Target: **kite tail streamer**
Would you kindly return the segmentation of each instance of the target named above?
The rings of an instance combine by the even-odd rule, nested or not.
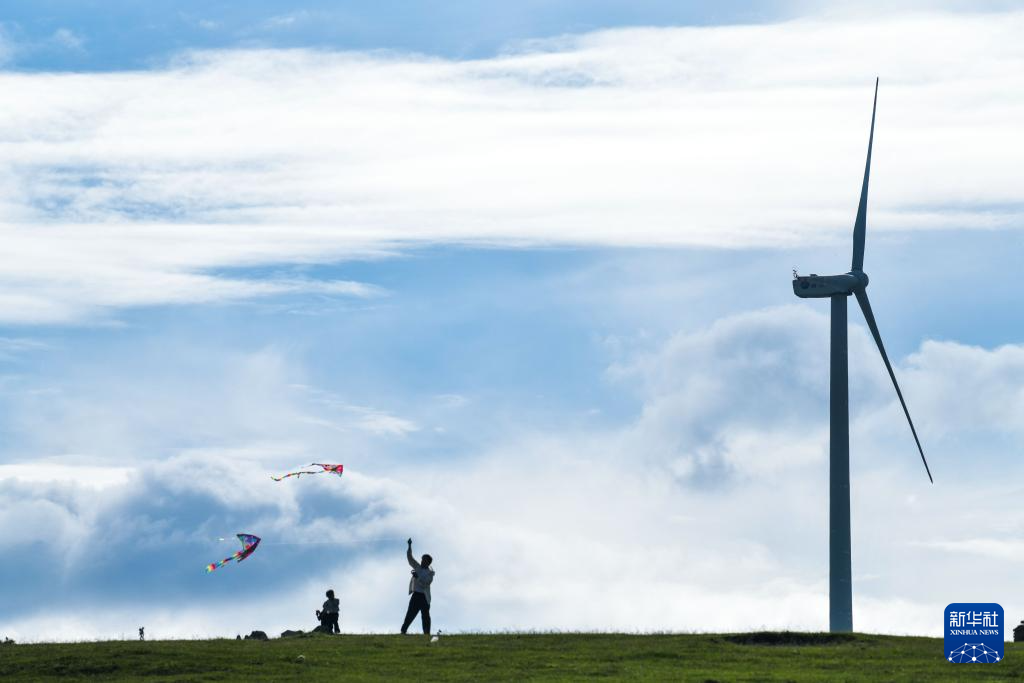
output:
[[[313,471],[300,471],[288,473],[280,477],[274,477],[272,474],[271,477],[274,481],[281,481],[290,477],[298,477],[304,474],[316,474],[319,472]]]
[[[208,574],[218,568],[223,566],[238,558],[242,553],[240,552],[236,552],[230,557],[224,559],[218,562],[207,565],[206,570]]]
[[[300,477],[306,474],[319,474],[328,473],[340,476],[343,474],[344,465],[339,464],[311,463],[306,467],[320,467],[321,471],[297,471],[288,473],[280,477],[270,476],[275,481],[281,481],[290,477]]]

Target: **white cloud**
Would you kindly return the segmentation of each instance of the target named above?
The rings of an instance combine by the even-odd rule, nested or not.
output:
[[[1007,345],[992,349],[947,342],[930,341],[923,344],[920,350],[908,358],[908,376],[912,377],[917,390],[914,395],[916,408],[928,423],[930,431],[943,433],[993,429],[1010,434],[1020,434],[1024,424],[1024,345]]]
[[[294,384],[288,387],[307,396],[309,400],[328,409],[321,417],[311,418],[311,423],[343,431],[354,428],[378,435],[402,436],[419,430],[419,426],[411,420],[391,414],[385,411],[370,407],[352,404],[334,393],[303,384]]]
[[[1013,179],[1022,150],[1017,128],[1021,113],[1024,12],[975,14],[921,13],[876,19],[802,20],[763,26],[615,30],[534,43],[495,58],[459,62],[408,56],[304,51],[235,51],[192,54],[162,70],[129,73],[0,75],[0,142],[6,165],[0,175],[0,236],[10,257],[0,265],[0,321],[59,322],[95,315],[111,307],[260,296],[260,287],[209,273],[214,269],[248,265],[333,262],[392,249],[411,242],[670,244],[726,246],[787,245],[848,239],[863,164],[873,75],[883,76],[871,199],[871,231],[1019,226],[1024,197]]]
[[[966,538],[954,540],[921,542],[920,545],[927,548],[932,548],[951,553],[958,553],[977,556],[986,560],[994,560],[1019,562],[1024,559],[1024,543],[1018,540],[1005,538]]]
[[[311,15],[308,11],[303,10],[295,12],[279,15],[275,15],[265,20],[262,25],[264,29],[274,29],[291,28],[308,20]]]
[[[361,428],[375,434],[403,435],[411,432],[418,431],[419,427],[412,421],[388,414],[366,409],[361,409],[356,411],[359,416],[357,422]]]
[[[61,226],[0,226],[0,232],[11,249],[11,259],[0,268],[0,320],[11,323],[47,323],[82,320],[117,307],[229,301],[255,297],[294,293],[315,293],[333,296],[375,297],[385,292],[369,284],[345,281],[327,281],[275,276],[258,279],[206,274],[198,270],[219,267],[243,267],[277,262],[306,263],[319,259],[332,260],[355,255],[372,255],[374,250],[353,244],[331,251],[315,236],[325,231],[298,228],[289,235],[270,236],[263,228],[243,230],[227,226],[119,226],[99,225]]]
[[[433,397],[440,406],[453,409],[462,407],[469,403],[469,399],[465,396],[458,394],[439,394]]]
[[[35,339],[20,337],[4,337],[0,336],[0,361],[9,361],[14,359],[25,353],[43,350],[48,348],[47,344]]]
[[[60,28],[55,31],[51,37],[51,41],[64,48],[71,50],[80,50],[84,44],[84,39],[68,28]]]
[[[9,422],[6,450],[9,464],[40,463],[41,467],[61,465],[117,466],[164,460],[169,454],[185,452],[200,460],[208,454],[246,459],[275,470],[313,461],[333,461],[362,466],[387,453],[392,441],[419,428],[414,418],[394,411],[366,407],[337,394],[309,388],[305,369],[280,349],[270,347],[252,353],[216,352],[212,349],[179,347],[170,358],[163,343],[151,348],[136,346],[130,363],[146,370],[84,364],[52,386],[29,377],[21,377],[0,389],[0,398]]]
[[[0,465],[0,481],[11,479],[21,482],[45,483],[54,482],[69,482],[97,488],[116,486],[125,484],[134,469],[129,467],[98,467],[75,464],[69,465],[57,460],[36,460],[30,464]]]

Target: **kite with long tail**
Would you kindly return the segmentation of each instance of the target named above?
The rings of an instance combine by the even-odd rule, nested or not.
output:
[[[280,477],[270,476],[275,481],[279,481],[291,477],[299,477],[306,474],[319,474],[328,473],[342,476],[343,472],[344,466],[340,464],[311,463],[308,467],[318,467],[322,468],[321,470],[303,471],[290,472]]]
[[[207,565],[206,568],[207,573],[213,572],[216,569],[232,561],[236,561],[240,562],[247,558],[255,551],[261,540],[259,537],[248,534],[236,534],[243,546],[243,549],[234,553],[233,555],[218,562]]]

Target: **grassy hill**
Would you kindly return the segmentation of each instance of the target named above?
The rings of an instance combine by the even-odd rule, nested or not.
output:
[[[510,680],[567,680],[588,678],[705,681],[852,681],[869,680],[900,681],[1007,679],[1024,677],[1024,645],[1007,644],[1005,661],[991,665],[953,665],[943,659],[940,639],[883,636],[776,633],[719,635],[501,634],[443,636],[436,644],[421,636],[313,636],[272,640],[267,642],[225,640],[74,643],[0,646],[0,681],[98,680],[195,681],[262,680],[286,681],[371,680],[495,681]]]

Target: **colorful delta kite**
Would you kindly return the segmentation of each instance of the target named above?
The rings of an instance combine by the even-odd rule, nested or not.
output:
[[[259,537],[248,534],[237,534],[237,537],[243,545],[243,549],[234,553],[233,555],[218,562],[207,565],[206,570],[209,573],[222,566],[232,561],[236,561],[240,562],[247,558],[255,551],[261,540]]]
[[[280,477],[270,476],[275,481],[279,481],[291,477],[299,477],[305,474],[319,474],[328,473],[342,476],[343,472],[344,466],[340,464],[331,464],[313,463],[305,467],[319,467],[323,470],[303,471],[290,472]]]

